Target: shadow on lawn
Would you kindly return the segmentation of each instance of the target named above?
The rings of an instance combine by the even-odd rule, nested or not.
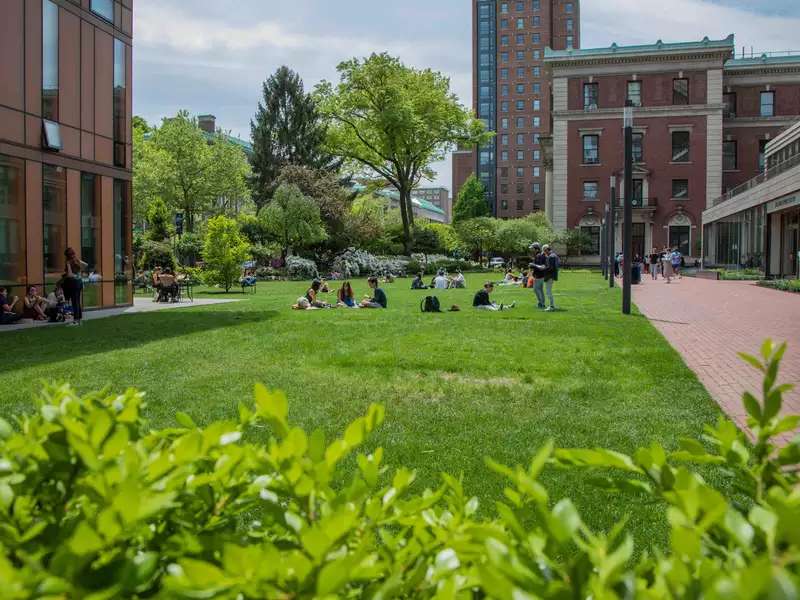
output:
[[[226,328],[257,324],[278,316],[277,311],[255,311],[207,310],[197,311],[177,310],[124,315],[91,321],[85,321],[81,327],[61,326],[4,333],[2,339],[6,357],[0,369],[0,373],[45,364],[54,364],[79,357],[95,355],[122,349],[130,349],[157,341],[173,339],[178,343],[183,336]]]

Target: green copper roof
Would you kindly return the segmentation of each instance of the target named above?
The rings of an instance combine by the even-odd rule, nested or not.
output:
[[[424,210],[441,215],[445,215],[445,211],[429,201],[416,197],[412,195],[412,204]],[[382,189],[375,192],[378,195],[399,202],[400,197],[399,192],[393,189]],[[352,186],[353,190],[359,193],[366,191],[366,186],[357,183]]]
[[[774,66],[790,64],[800,64],[800,55],[770,56],[766,54],[762,54],[761,56],[748,58],[732,59],[725,63],[725,68],[730,69],[765,66]]]
[[[706,37],[699,41],[668,43],[658,40],[655,44],[643,45],[620,46],[615,43],[608,47],[584,49],[553,50],[549,48],[545,48],[545,59],[587,58],[618,55],[625,56],[646,55],[664,52],[676,52],[699,51],[712,49],[729,50],[734,50],[734,35],[732,34],[721,40],[712,40]]]
[[[222,136],[230,143],[234,145],[239,146],[248,156],[253,154],[253,148],[252,144],[248,141],[225,134]],[[216,134],[209,133],[204,131],[203,133],[204,137],[210,142],[215,140]]]

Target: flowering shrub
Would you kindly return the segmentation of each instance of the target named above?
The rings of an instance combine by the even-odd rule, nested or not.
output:
[[[384,408],[374,405],[339,437],[328,441],[320,430],[309,435],[289,423],[286,397],[257,385],[254,404],[240,404],[237,419],[200,426],[185,414],[176,414],[177,426],[155,432],[142,420],[143,396],[133,390],[121,395],[91,394],[80,398],[69,386],[45,388],[35,414],[20,419],[16,430],[0,418],[0,586],[3,598],[208,598],[231,599],[296,598],[495,598],[505,600],[544,598],[796,598],[800,592],[800,477],[800,438],[778,450],[772,440],[798,426],[800,418],[779,416],[786,387],[775,383],[784,348],[765,343],[761,358],[744,357],[764,374],[763,401],[745,393],[744,402],[756,440],[752,446],[729,420],[707,428],[703,441],[685,439],[676,453],[654,444],[631,455],[605,450],[555,450],[552,443],[541,449],[526,466],[510,467],[487,461],[490,468],[508,478],[505,499],[497,504],[497,517],[489,520],[477,516],[478,503],[455,478],[444,474],[439,489],[413,492],[414,472],[385,465],[383,449],[357,454],[371,432],[384,421]],[[551,499],[538,477],[547,466],[597,470],[601,486],[665,502],[671,532],[669,548],[634,560],[634,545],[621,524],[605,534],[591,531],[569,499]],[[737,491],[735,500],[722,493],[691,468],[695,465],[718,465]],[[356,470],[347,480],[339,471],[340,464],[354,453]],[[251,442],[251,431],[272,431],[267,444]],[[606,470],[622,476],[605,478]]]
[[[286,260],[286,269],[289,279],[300,280],[304,280],[315,279],[319,277],[317,266],[313,261],[295,256],[289,256]]]
[[[353,248],[349,248],[334,258],[332,265],[332,270],[342,274],[346,279],[372,275],[378,273],[380,265],[380,261],[373,255],[366,251]]]

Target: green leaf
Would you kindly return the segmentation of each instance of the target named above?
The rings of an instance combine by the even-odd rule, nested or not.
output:
[[[571,500],[567,499],[563,499],[556,504],[552,512],[552,516],[554,521],[557,525],[552,532],[559,541],[563,543],[571,539],[582,525],[582,522],[577,510]]]
[[[743,403],[746,410],[748,414],[756,421],[761,422],[762,413],[761,408],[757,399],[749,392],[744,392],[743,397]]]
[[[288,431],[288,425],[287,421],[288,411],[288,402],[285,395],[281,392],[271,392],[262,385],[258,383],[255,387],[255,399],[257,415],[263,418],[273,425],[276,435],[283,437]]]
[[[764,373],[764,368],[762,362],[756,357],[752,355],[745,353],[738,353],[738,355],[741,359],[749,364],[758,370]]]
[[[79,556],[83,556],[96,553],[103,548],[103,542],[99,535],[94,531],[86,521],[80,521],[74,533],[69,542],[69,547],[71,552]]]
[[[726,512],[724,523],[725,528],[731,535],[740,547],[744,550],[749,551],[754,535],[754,529],[746,519],[737,511],[731,508]]]
[[[183,412],[177,412],[175,416],[176,420],[179,424],[185,428],[190,429],[196,429],[197,427],[196,423],[193,420],[187,413]]]
[[[13,433],[13,429],[11,425],[10,425],[8,421],[1,417],[0,418],[0,440],[4,440],[9,438]]]

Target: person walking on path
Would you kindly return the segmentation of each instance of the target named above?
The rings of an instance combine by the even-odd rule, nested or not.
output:
[[[680,278],[682,274],[680,274],[683,257],[678,248],[677,247],[672,250],[670,256],[670,260],[673,268],[673,272]]]
[[[656,248],[652,248],[651,252],[649,256],[649,260],[651,275],[652,280],[656,281],[658,278],[658,273],[660,266],[660,256]]]
[[[80,325],[82,321],[82,300],[83,284],[82,273],[88,266],[88,264],[80,260],[72,247],[65,250],[65,267],[62,286],[67,300],[69,301],[72,307],[73,321],[73,325]]]
[[[531,246],[534,256],[533,261],[530,266],[534,281],[534,290],[537,300],[537,308],[544,310],[546,308],[544,286],[545,288],[545,277],[547,269],[547,258],[543,252],[539,243],[535,241]]]
[[[666,247],[661,255],[661,259],[663,274],[663,276],[667,284],[670,284],[674,273],[672,263],[670,250]]]
[[[559,259],[556,253],[548,244],[543,247],[543,253],[546,258],[546,268],[544,278],[544,284],[549,304],[548,308],[545,308],[546,312],[552,312],[556,310],[553,294],[553,285],[558,280],[559,264]]]

